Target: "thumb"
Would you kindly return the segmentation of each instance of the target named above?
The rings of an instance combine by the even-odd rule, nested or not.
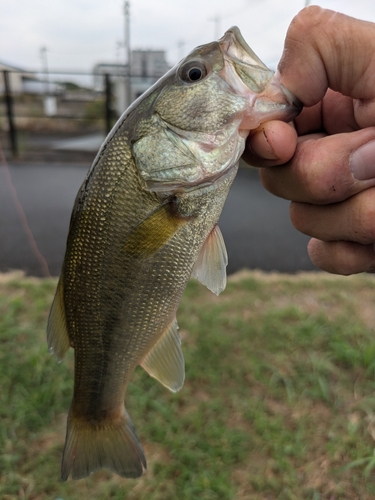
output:
[[[361,121],[365,120],[367,126],[374,107],[373,103],[375,99],[375,24],[355,19],[345,15],[315,6],[311,6],[302,10],[293,20],[288,30],[283,54],[278,68],[282,84],[302,101],[305,106],[312,106],[322,99],[328,87],[354,99],[358,99],[359,103],[355,107],[355,112],[358,116],[357,123],[363,128]]]

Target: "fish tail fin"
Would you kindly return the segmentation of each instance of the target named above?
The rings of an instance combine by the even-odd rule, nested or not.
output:
[[[61,469],[61,479],[66,481],[71,471],[73,480],[83,478],[104,466],[123,477],[134,478],[141,476],[146,469],[146,460],[142,447],[131,420],[125,409],[120,417],[115,420],[101,422],[88,420],[74,417],[71,411],[68,419],[66,440]]]

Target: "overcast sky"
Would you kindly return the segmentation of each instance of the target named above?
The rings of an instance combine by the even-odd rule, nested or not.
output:
[[[42,66],[40,52],[41,47],[47,47],[49,69],[70,69],[91,70],[97,62],[123,62],[124,50],[117,50],[118,42],[124,42],[124,0],[2,0],[0,8],[0,61],[19,67],[39,70]],[[241,30],[247,42],[264,62],[275,67],[280,57],[287,28],[294,15],[306,5],[304,0],[130,0],[131,48],[152,49],[166,49],[168,63],[174,64],[196,46],[211,41],[232,25],[237,25]],[[342,12],[355,17],[375,22],[375,0],[319,0],[311,3]]]

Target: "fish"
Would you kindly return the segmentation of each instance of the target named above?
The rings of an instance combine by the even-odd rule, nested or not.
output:
[[[171,391],[176,392],[183,386],[185,375],[184,361],[176,316],[177,309],[188,280],[193,276],[218,295],[226,286],[227,253],[218,220],[237,170],[249,132],[270,119],[290,121],[301,111],[301,104],[278,80],[249,47],[237,27],[232,27],[218,40],[198,47],[167,73],[126,110],[103,143],[77,195],[71,218],[65,257],[47,325],[48,348],[60,363],[71,345],[74,349],[74,391],[67,421],[66,439],[61,468],[61,480],[82,478],[104,467],[126,478],[139,478],[146,470],[145,454],[124,403],[126,390],[135,368],[139,365]]]

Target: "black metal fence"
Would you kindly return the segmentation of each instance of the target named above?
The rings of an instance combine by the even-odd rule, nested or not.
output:
[[[42,143],[44,151],[48,142],[48,137],[57,137],[78,136],[95,132],[105,134],[109,131],[120,114],[116,107],[116,96],[113,88],[121,82],[125,94],[127,84],[130,85],[130,78],[123,75],[105,73],[49,72],[48,77],[38,72],[3,69],[0,75],[0,138],[2,147],[8,157],[13,159],[31,157]]]

